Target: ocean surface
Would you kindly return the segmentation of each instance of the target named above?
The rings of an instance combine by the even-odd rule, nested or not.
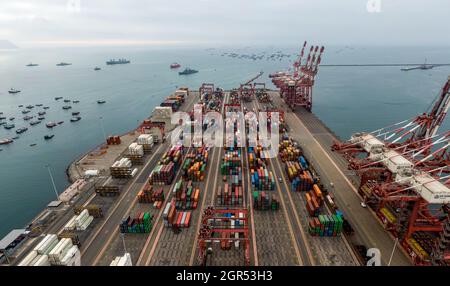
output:
[[[203,49],[197,48],[73,48],[19,49],[11,51],[0,51],[0,110],[6,118],[13,117],[16,128],[27,126],[29,130],[21,135],[13,144],[0,146],[0,190],[0,238],[13,228],[23,227],[55,197],[48,172],[45,166],[49,164],[59,193],[69,185],[65,171],[71,162],[103,141],[102,123],[106,135],[121,134],[135,128],[139,121],[149,116],[154,107],[179,86],[186,86],[197,89],[202,82],[211,82],[226,89],[236,87],[262,71],[266,72],[260,80],[273,87],[268,77],[269,73],[286,69],[292,62],[294,56],[277,60],[261,60],[241,59],[220,55],[225,52],[243,54],[270,54],[279,51],[292,54],[297,51],[296,47],[273,47],[260,47]],[[373,130],[409,118],[427,110],[450,73],[450,67],[439,67],[425,71],[420,70],[404,72],[398,67],[321,67],[316,82],[313,99],[313,110],[340,138],[348,138],[354,131]],[[450,63],[450,47],[326,47],[322,64],[386,63],[422,63],[426,57],[428,63]],[[50,107],[43,123],[33,126],[23,120],[21,104],[25,106],[39,104]],[[168,69],[171,62],[179,62],[184,67],[198,69],[199,73],[187,76],[179,76],[177,71]],[[58,96],[81,101],[68,111],[62,110],[63,102],[53,99]],[[127,65],[106,66],[104,62],[112,58],[128,58],[132,63]],[[0,126],[0,139],[16,136],[14,129],[7,130]],[[50,130],[44,126],[47,121],[65,121],[62,125]],[[73,111],[81,111],[82,120],[74,123],[69,122]],[[21,93],[12,95],[7,92],[11,88],[21,89]],[[54,139],[47,141],[43,140],[45,134],[55,134]],[[62,61],[74,64],[66,67],[56,67]],[[29,62],[38,63],[38,67],[25,67]],[[36,115],[40,108],[36,107],[28,115]],[[448,117],[442,130],[450,128]],[[100,105],[95,102],[100,99],[106,100],[106,104]],[[94,71],[95,66],[102,67],[101,71]]]

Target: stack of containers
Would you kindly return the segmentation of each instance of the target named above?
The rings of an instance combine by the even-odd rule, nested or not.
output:
[[[153,186],[151,186],[148,182],[141,191],[137,194],[139,204],[140,203],[150,203],[154,204],[154,207],[160,209],[164,200],[164,193],[163,188],[160,188],[154,191]]]
[[[292,180],[292,185],[291,183],[292,191],[302,192],[303,191],[310,191],[312,188],[314,184],[314,180],[311,175],[309,171],[303,171],[302,173]]]
[[[196,209],[197,207],[200,194],[200,190],[198,188],[194,188],[192,181],[189,181],[185,184],[182,183],[184,182],[180,179],[175,185],[173,190],[173,194],[175,199],[175,205],[176,209],[181,210],[185,210]]]
[[[90,216],[88,211],[89,210],[85,209],[79,214],[81,215],[76,216],[73,222],[76,229],[76,230],[83,231],[87,229],[87,228],[93,220],[93,216]]]
[[[252,191],[273,191],[275,188],[275,180],[272,171],[268,171],[265,167],[260,167],[260,168],[253,170],[252,168],[251,173],[251,179]]]
[[[221,174],[224,175],[231,175],[234,169],[241,166],[241,150],[236,150],[232,148],[226,148],[221,167]]]
[[[137,169],[132,169],[132,163],[130,159],[126,158],[123,158],[118,161],[114,162],[114,163],[110,168],[110,172],[112,177],[117,178],[126,178],[133,177],[134,175],[137,171]]]
[[[153,217],[150,213],[146,212],[138,212],[134,218],[131,218],[129,215],[127,218],[123,219],[119,227],[121,233],[148,233],[151,231],[152,227],[152,221]]]
[[[183,172],[183,176],[186,180],[199,181],[203,181],[205,177],[205,172],[207,164],[208,158],[208,153],[207,148],[203,147],[197,149],[195,154],[187,154],[186,158],[182,168]]]
[[[167,99],[162,103],[161,102],[160,106],[165,107],[171,107],[173,112],[179,111],[178,110],[181,105],[181,102],[179,100],[175,99]]]
[[[68,252],[74,245],[72,244],[72,240],[69,238],[62,238],[58,243],[52,250],[49,254],[48,257],[50,264],[55,265],[62,265],[62,262]]]
[[[267,192],[263,191],[254,191],[253,194],[253,203],[254,209],[259,210],[278,210],[280,205],[280,203],[277,197],[273,194],[268,194]]]
[[[280,157],[283,162],[288,161],[296,161],[302,154],[301,150],[289,139],[285,137],[283,137],[279,145],[279,153]]]
[[[121,140],[119,136],[109,136],[106,141],[107,141],[107,145],[119,145],[121,144]]]
[[[132,262],[131,257],[129,253],[125,253],[125,255],[123,256],[118,256],[111,262],[110,266],[132,266]]]
[[[242,186],[235,186],[231,185],[231,186],[227,183],[226,183],[223,189],[220,186],[217,193],[217,204],[221,206],[233,206],[242,205],[243,203],[243,193]]]
[[[149,183],[155,185],[169,185],[171,184],[180,165],[182,160],[183,146],[173,146],[170,151],[166,152],[158,164],[153,170],[150,176]]]
[[[340,235],[342,231],[343,227],[343,220],[342,216],[338,215],[319,215],[319,217],[311,219],[309,223],[309,233],[313,236],[335,237]]]
[[[137,139],[137,144],[142,146],[143,148],[144,153],[150,153],[154,144],[153,136],[150,134],[141,134]]]
[[[164,225],[167,227],[172,227],[187,228],[190,226],[191,212],[177,212],[175,199],[172,199],[172,201],[166,204],[166,205],[163,212],[163,217]]]
[[[285,169],[289,179],[291,182],[303,172],[303,170],[301,167],[300,163],[293,161],[286,161],[285,164]]]

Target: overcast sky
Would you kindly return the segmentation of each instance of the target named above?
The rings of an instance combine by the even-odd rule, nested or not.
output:
[[[162,44],[213,45],[231,44],[235,45],[282,44],[297,44],[305,39],[325,44],[398,45],[450,45],[450,1],[446,0],[0,0],[0,39],[8,40],[21,47],[45,45],[154,45]],[[382,4],[379,11],[377,1]],[[367,7],[368,1],[374,4]]]

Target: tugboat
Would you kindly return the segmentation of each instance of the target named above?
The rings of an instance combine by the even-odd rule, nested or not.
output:
[[[20,128],[15,131],[17,134],[20,134],[25,132],[29,129],[25,127],[22,128]]]
[[[107,102],[104,100],[98,100],[97,103],[99,104],[103,104]]]
[[[80,116],[76,116],[74,117],[73,117],[69,120],[72,122],[76,122],[82,119],[81,118]]]
[[[55,100],[59,100],[63,98],[64,97],[55,97]]]
[[[15,128],[15,125],[13,124],[8,124],[4,125],[4,128],[8,130],[11,129]]]
[[[40,66],[37,64],[30,63],[25,66],[30,67]]]
[[[101,70],[101,68],[99,67],[95,67],[94,70],[97,71]]]
[[[130,61],[125,59],[121,59],[115,60],[116,59],[112,59],[106,62],[107,65],[126,64],[129,64],[130,62]]]
[[[68,110],[72,108],[70,105],[66,105],[61,108],[64,110]]]
[[[9,144],[13,142],[13,140],[8,138],[5,138],[0,140],[0,145],[5,145]]]
[[[180,74],[178,75],[187,75],[197,73],[199,72],[196,70],[195,70],[188,68],[187,68],[183,71],[178,73]]]
[[[72,112],[72,115],[75,116],[79,115],[81,113],[77,111],[78,112]]]
[[[46,124],[47,129],[48,128],[52,128],[58,125],[54,122],[49,122],[47,123]]]
[[[13,88],[11,88],[8,92],[11,94],[16,94],[22,92],[19,90],[17,90]]]
[[[62,62],[55,65],[58,66],[68,66],[73,64],[69,63]]]
[[[171,70],[172,69],[180,68],[182,66],[178,63],[172,63],[170,66]]]
[[[54,137],[53,133],[52,135],[45,135],[44,138],[45,140],[49,140],[53,138]]]

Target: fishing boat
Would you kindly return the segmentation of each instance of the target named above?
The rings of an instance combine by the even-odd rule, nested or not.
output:
[[[72,122],[76,122],[82,119],[81,118],[80,116],[76,116],[74,117],[73,117],[69,120]]]
[[[76,112],[72,112],[72,115],[75,116],[79,115],[81,113],[77,111]]]
[[[43,106],[43,104],[36,104],[35,106],[39,107]]]
[[[30,112],[30,110],[24,110],[23,109],[22,114],[26,114]]]
[[[65,104],[66,103],[71,102],[71,100],[69,99],[64,99]]]
[[[172,63],[170,66],[171,70],[172,69],[180,68],[182,66],[178,63]]]
[[[44,116],[40,116],[39,115],[38,120],[42,120],[40,121],[45,120],[45,117]]]
[[[64,110],[68,110],[72,108],[71,106],[67,105],[65,106],[63,106],[62,109]]]
[[[34,121],[30,122],[30,125],[33,126],[41,123],[41,121],[39,120]]]
[[[53,138],[54,137],[53,133],[52,135],[45,135],[44,138],[45,140],[49,140]]]
[[[42,108],[46,110],[50,108],[51,107],[45,106]]]
[[[63,98],[64,97],[55,97],[55,100],[59,100]]]
[[[3,125],[8,124],[5,122],[0,122],[0,126]]]
[[[33,105],[29,105],[25,107],[28,109],[32,109],[35,107]]]
[[[103,104],[107,102],[104,100],[98,100],[97,103],[99,104]]]
[[[15,117],[10,117],[9,120],[11,121],[15,120]]]
[[[99,67],[95,67],[94,70],[97,71],[101,70],[101,68]]]
[[[15,131],[17,134],[20,134],[25,132],[29,129],[25,127],[22,128],[20,128]]]
[[[183,71],[178,73],[180,74],[178,75],[187,75],[191,74],[198,73],[198,71],[193,69],[187,68]]]
[[[11,94],[16,94],[22,92],[19,90],[17,90],[13,88],[11,88],[8,92]]]
[[[15,140],[16,140],[20,138],[19,136],[15,136],[10,139]]]
[[[13,140],[8,138],[5,138],[0,140],[0,145],[5,145],[9,144],[13,142]]]
[[[36,143],[32,143],[31,145],[30,143],[30,147],[36,146],[37,144]]]
[[[52,128],[58,125],[54,122],[49,122],[47,123],[46,124],[47,129],[48,128]]]
[[[7,118],[3,116],[0,116],[0,120],[3,120]]]
[[[73,103],[79,103],[81,101],[77,100],[73,100]]]
[[[64,121],[60,121],[56,124],[60,125],[64,123]]]
[[[20,108],[21,108],[24,106],[22,105],[17,106]]]
[[[11,129],[15,128],[15,125],[13,124],[8,124],[4,125],[4,128],[8,130]]]
[[[46,114],[46,112],[44,111],[40,111],[42,112],[38,112],[38,115],[42,116]]]
[[[28,121],[32,119],[34,117],[32,116],[27,116],[29,115],[25,116],[24,115],[23,120]]]

